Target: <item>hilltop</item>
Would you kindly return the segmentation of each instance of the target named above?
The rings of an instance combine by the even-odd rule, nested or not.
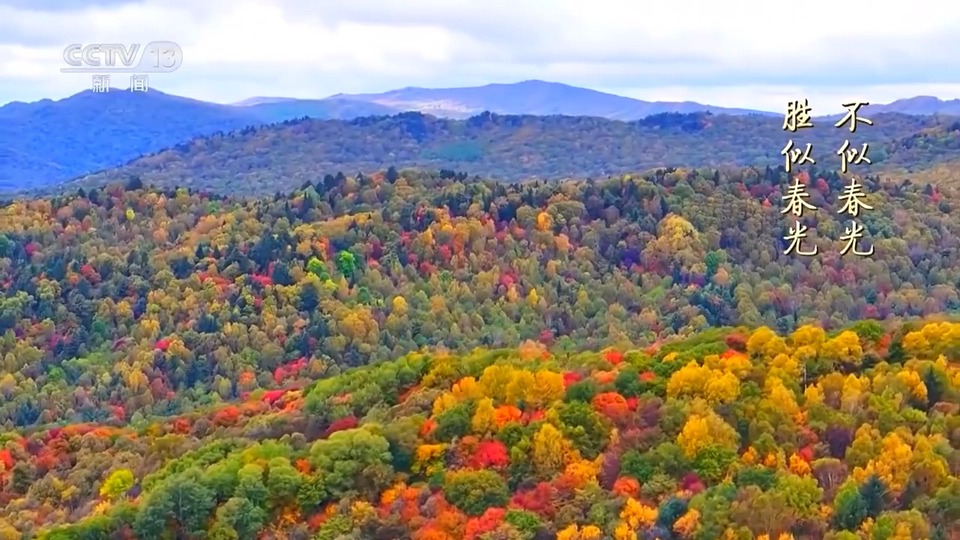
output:
[[[888,104],[882,104],[874,106],[874,110],[878,112],[894,112],[912,115],[933,115],[960,116],[960,99],[944,100],[931,96],[918,96],[910,98],[900,99]]]
[[[412,110],[428,112],[437,116],[463,117],[486,111],[520,114],[551,114],[586,115],[625,119],[635,119],[659,112],[711,111],[736,114],[754,112],[713,107],[692,103],[661,103],[647,102],[556,83],[528,81],[509,85],[491,85],[476,88],[424,89],[409,88],[380,94],[338,95],[322,99],[254,98],[232,105],[210,103],[172,95],[153,89],[146,93],[132,93],[119,88],[103,95],[86,91],[59,101],[43,100],[33,103],[14,102],[0,107],[0,119],[5,123],[0,132],[0,148],[4,148],[0,161],[0,192],[49,186],[81,175],[116,166],[144,154],[152,153],[199,136],[305,117],[348,120],[372,115],[389,115]]]
[[[789,137],[782,129],[782,118],[666,113],[630,123],[589,117],[480,115],[466,120],[443,119],[416,113],[406,113],[388,117],[373,117],[344,121],[301,120],[199,139],[57,187],[62,191],[126,181],[133,176],[158,187],[187,186],[216,192],[261,195],[291,190],[308,181],[317,182],[329,173],[371,171],[389,167],[464,170],[480,176],[509,181],[542,178],[605,176],[658,167],[783,166],[781,151]],[[822,168],[838,168],[840,159],[834,154],[846,138],[870,143],[871,171],[924,168],[960,158],[960,123],[956,118],[884,114],[874,116],[875,125],[851,138],[849,131],[834,128],[832,122],[821,121],[795,138],[813,144],[813,154]]]
[[[53,187],[64,181],[121,165],[144,155],[152,154],[199,137],[233,132],[246,128],[308,117],[321,120],[347,120],[415,111],[443,118],[465,119],[490,112],[502,115],[581,116],[589,118],[570,121],[565,128],[576,129],[599,118],[632,122],[664,114],[700,114],[758,116],[761,124],[783,114],[721,107],[690,102],[650,102],[553,82],[527,81],[516,83],[445,89],[408,88],[373,94],[340,94],[320,99],[299,99],[279,97],[252,98],[230,105],[205,102],[167,94],[153,88],[144,95],[118,89],[102,95],[86,91],[59,101],[43,100],[32,103],[13,102],[0,107],[0,193]],[[919,97],[883,105],[870,105],[871,113],[905,113],[917,115],[960,115],[956,101],[943,101],[928,97]],[[446,166],[456,166],[455,161],[464,162],[490,141],[460,141],[462,152],[441,148],[436,156],[429,152],[414,161]],[[525,167],[523,173],[534,176],[600,174],[605,168],[586,170],[580,163],[565,167],[537,168],[536,160]],[[632,163],[630,168],[653,166],[663,161],[682,162],[683,155],[668,155],[664,158]],[[391,162],[389,154],[404,149],[386,148],[386,152],[374,151],[373,155],[387,154],[383,159],[366,161],[404,166],[413,165],[413,161]],[[361,166],[353,155],[325,155],[327,162]],[[731,133],[749,149],[756,143],[746,133]],[[562,145],[555,153],[568,155],[572,148]],[[486,167],[476,173],[493,174],[492,168]],[[356,136],[348,129],[337,136]],[[897,132],[896,137],[909,136],[908,132]],[[567,134],[572,140],[578,133]],[[753,164],[739,159],[736,163]]]
[[[232,107],[212,104],[153,91],[145,93],[114,91],[105,96],[86,90],[67,99],[57,101],[45,100],[32,104],[12,103],[0,108],[0,153],[0,191],[47,186],[89,172],[116,166],[141,154],[147,154],[198,136],[238,129],[254,123],[251,118]]]
[[[0,531],[10,537],[24,531],[45,540],[111,537],[160,538],[166,535],[252,538],[263,533],[291,538],[478,539],[489,538],[595,540],[758,538],[862,538],[849,531],[867,531],[874,538],[947,539],[959,532],[956,416],[960,398],[960,370],[946,359],[956,359],[958,324],[934,323],[887,330],[871,322],[831,336],[809,325],[783,337],[766,328],[713,331],[659,348],[558,354],[532,342],[514,350],[414,354],[368,368],[352,370],[305,387],[244,391],[245,399],[135,426],[71,425],[11,438],[2,458],[17,470],[37,471],[5,485],[4,495],[26,495],[35,503],[21,510],[14,502],[4,508]]]
[[[330,174],[284,194],[251,200],[184,188],[147,189],[137,181],[0,205],[0,424],[0,536],[50,538],[256,537],[261,532],[299,538],[476,539],[493,536],[524,539],[660,538],[710,540],[726,536],[844,538],[839,530],[893,531],[912,539],[948,539],[957,521],[960,325],[916,322],[960,310],[960,220],[953,207],[960,187],[861,176],[871,209],[859,218],[876,253],[868,258],[839,255],[846,218],[837,211],[848,177],[812,168],[801,172],[817,211],[806,218],[818,257],[784,256],[785,217],[779,211],[787,174],[772,168],[664,169],[606,179],[507,184],[452,171],[383,171],[360,175]]]
[[[242,128],[308,116],[318,118],[344,118],[393,113],[393,109],[357,101],[329,100],[309,100],[266,102],[256,106],[240,107],[205,102],[168,94],[152,89],[144,94],[118,90],[103,94],[85,91],[60,101],[44,100],[34,103],[11,102],[0,109],[0,192],[42,188],[92,172],[118,166],[139,156],[167,148],[199,136],[230,132]]]
[[[626,341],[642,345],[715,326],[766,325],[787,333],[806,321],[833,330],[858,319],[924,316],[960,309],[960,221],[953,212],[958,186],[916,185],[869,176],[861,178],[872,209],[861,218],[873,258],[841,257],[839,236],[849,222],[839,213],[838,196],[849,181],[833,172],[804,172],[817,213],[807,220],[822,257],[784,255],[787,220],[780,210],[787,177],[773,169],[663,170],[600,181],[575,181],[506,185],[447,170],[434,174],[410,171],[346,177],[330,175],[284,196],[245,200],[183,189],[162,191],[116,186],[52,198],[15,202],[0,209],[0,335],[7,331],[10,342],[0,341],[0,359],[10,353],[8,371],[65,389],[84,383],[73,363],[79,358],[141,372],[154,389],[150,402],[97,393],[75,404],[57,403],[59,393],[39,394],[29,385],[14,384],[0,408],[0,422],[21,428],[64,419],[102,419],[113,414],[107,405],[122,405],[128,413],[174,412],[205,397],[175,397],[197,385],[210,389],[234,382],[247,370],[258,380],[283,373],[304,357],[318,376],[336,367],[386,360],[429,345],[461,348],[514,346],[525,340],[541,340],[573,348],[598,348]],[[143,363],[142,353],[152,358],[158,340],[181,354],[159,364]],[[120,390],[125,381],[112,378],[107,387]]]
[[[375,94],[338,94],[331,97],[336,99],[375,104],[392,108],[395,112],[416,111],[440,117],[464,119],[485,112],[507,115],[554,115],[599,117],[615,120],[631,121],[662,113],[679,113],[710,112],[714,114],[745,115],[755,114],[777,116],[783,113],[721,107],[691,102],[651,102],[554,82],[529,80],[510,84],[490,84],[476,87],[446,88],[439,89],[411,87]]]

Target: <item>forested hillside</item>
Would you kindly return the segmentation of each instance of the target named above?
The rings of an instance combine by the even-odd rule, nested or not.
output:
[[[649,344],[669,336],[730,324],[765,325],[787,332],[808,321],[833,329],[856,319],[930,315],[958,309],[960,218],[952,211],[953,189],[864,180],[872,209],[860,217],[875,251],[874,257],[839,256],[844,226],[837,199],[847,181],[834,174],[812,173],[810,202],[821,209],[808,222],[822,255],[810,258],[784,255],[787,223],[780,212],[783,174],[750,170],[661,172],[603,181],[508,185],[465,179],[448,170],[439,175],[387,173],[355,178],[332,177],[287,196],[249,202],[180,190],[166,193],[118,186],[59,198],[15,202],[0,209],[0,354],[5,366],[0,421],[11,427],[58,421],[91,421],[178,413],[196,404],[236,397],[244,386],[278,388],[292,375],[325,376],[343,367],[394,358],[425,345],[454,348],[513,346],[530,339],[572,350],[624,343]]]
[[[0,538],[257,538],[510,539],[555,538],[823,538],[829,528],[833,538],[949,538],[960,508],[958,399],[959,326],[900,327],[898,318],[937,316],[960,307],[960,218],[953,210],[957,187],[862,177],[871,209],[860,215],[873,257],[839,256],[846,219],[837,210],[848,177],[812,169],[799,174],[818,210],[805,219],[821,256],[784,256],[787,221],[780,211],[787,175],[777,169],[666,169],[596,181],[503,184],[444,169],[437,174],[392,169],[371,175],[326,175],[287,194],[251,201],[188,189],[146,189],[137,181],[50,198],[17,201],[0,206],[0,423]]]
[[[4,508],[0,536],[18,539],[21,532],[43,539],[97,538],[492,539],[631,540],[641,538],[680,539],[948,539],[960,534],[960,372],[954,363],[960,353],[960,324],[945,322],[886,330],[875,322],[865,322],[832,336],[807,325],[782,338],[767,328],[711,331],[662,348],[568,354],[528,342],[518,349],[454,354],[415,354],[329,378],[300,390],[256,391],[242,402],[123,428],[84,424],[35,432],[24,437],[8,434],[0,458],[10,472],[2,472]]]
[[[48,187],[90,172],[120,165],[137,156],[163,149],[197,136],[240,129],[247,125],[263,123],[243,110],[189,99],[153,91],[147,93],[116,91],[108,94],[96,93],[89,90],[59,101],[44,100],[36,103],[10,103],[0,108],[0,193],[38,187]]]
[[[390,166],[464,170],[486,177],[512,181],[525,179],[603,176],[657,167],[776,166],[785,163],[781,152],[791,135],[798,149],[811,142],[818,167],[839,168],[838,150],[847,138],[857,147],[868,142],[872,172],[897,169],[917,170],[960,159],[960,119],[947,117],[874,114],[872,126],[862,127],[854,134],[834,126],[834,120],[815,118],[814,128],[791,134],[783,131],[781,117],[664,113],[631,123],[592,117],[480,115],[466,120],[440,119],[414,112],[394,115],[350,120],[300,120],[197,139],[57,188],[68,191],[141,177],[143,182],[165,188],[184,186],[231,194],[271,195],[277,191],[289,192],[308,181],[318,183],[326,173],[339,170],[351,174],[381,170]]]

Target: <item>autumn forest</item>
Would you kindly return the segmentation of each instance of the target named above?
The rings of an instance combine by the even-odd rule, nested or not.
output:
[[[960,535],[960,323],[951,316],[960,306],[960,219],[953,208],[959,186],[878,174],[860,177],[872,209],[860,216],[873,256],[840,255],[846,222],[837,202],[850,176],[810,167],[798,175],[817,210],[803,218],[818,256],[784,255],[787,218],[780,212],[788,176],[782,168],[766,167],[666,168],[593,180],[498,182],[454,170],[394,169],[358,174],[330,173],[273,196],[243,198],[182,187],[144,185],[140,178],[1,205],[0,217],[0,539],[141,539],[624,540],[953,539]]]

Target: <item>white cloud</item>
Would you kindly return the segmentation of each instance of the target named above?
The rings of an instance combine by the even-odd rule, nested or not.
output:
[[[459,86],[536,78],[613,91],[645,99],[692,100],[727,106],[780,109],[787,95],[821,96],[824,103],[852,93],[879,102],[919,94],[960,98],[960,46],[960,3],[926,0],[882,6],[862,0],[810,0],[794,7],[758,0],[719,2],[680,0],[645,5],[625,0],[433,0],[321,2],[306,0],[147,0],[137,4],[94,6],[79,0],[63,10],[39,11],[0,5],[0,102],[65,96],[88,87],[89,78],[60,74],[62,47],[69,43],[176,41],[184,48],[184,66],[175,73],[153,77],[160,88],[193,97],[227,102],[261,94],[320,97],[339,92],[381,91],[402,86]]]

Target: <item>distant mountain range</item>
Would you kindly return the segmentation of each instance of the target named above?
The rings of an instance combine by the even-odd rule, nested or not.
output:
[[[691,113],[708,111],[717,114],[729,114],[733,115],[756,114],[772,115],[776,113],[745,109],[727,108],[691,102],[650,102],[559,83],[532,80],[509,84],[490,84],[477,87],[434,89],[411,87],[374,94],[338,94],[320,101],[320,103],[335,103],[344,108],[346,104],[365,105],[380,109],[376,114],[393,114],[410,110],[447,118],[468,118],[486,111],[507,115],[544,115],[589,116],[618,120],[630,121],[665,112]],[[235,105],[261,107],[303,102],[290,98],[251,98]]]
[[[725,115],[665,113],[630,122],[591,117],[481,114],[465,120],[433,117],[416,111],[389,116],[365,117],[349,120],[297,120],[195,139],[115,168],[52,187],[48,192],[68,192],[139,178],[143,183],[169,189],[182,186],[229,195],[269,195],[279,191],[289,193],[307,182],[320,183],[329,175],[368,173],[391,167],[455,171],[506,181],[540,178],[600,177],[656,168],[752,166],[758,175],[784,164],[780,153],[786,139],[780,118],[757,115]],[[913,171],[960,160],[960,118],[880,113],[871,116],[875,123],[869,132],[871,166],[852,166],[855,174],[874,173],[909,178]],[[804,141],[813,144],[817,169],[837,170],[840,163],[834,153],[850,135],[849,131],[834,128],[831,122],[815,123],[815,128],[804,132]],[[377,194],[354,192],[373,208],[377,208]]]
[[[86,91],[59,101],[45,100],[27,104],[15,102],[0,108],[0,190],[31,188],[61,182],[85,173],[119,165],[142,154],[147,154],[197,136],[238,129],[256,122],[248,115],[234,107],[203,102],[157,92],[137,93],[118,91],[102,94]]]
[[[152,90],[147,93],[133,93],[118,89],[104,95],[86,91],[58,101],[46,100],[31,103],[13,102],[0,107],[0,191],[20,191],[46,186],[119,165],[143,155],[151,154],[197,137],[300,118],[306,116],[318,119],[343,120],[416,111],[444,118],[465,119],[486,111],[502,114],[584,116],[631,122],[662,113],[691,113],[708,112],[719,115],[743,115],[778,116],[782,113],[718,107],[691,102],[649,102],[553,82],[526,81],[513,84],[492,84],[478,87],[442,89],[406,88],[378,94],[339,94],[322,99],[299,99],[278,97],[254,98],[228,105],[200,101]],[[960,115],[960,100],[942,101],[933,97],[917,97],[870,107],[871,112],[897,112],[914,115]]]
[[[897,100],[889,104],[870,105],[870,111],[876,113],[886,113],[891,112],[912,115],[929,115],[960,116],[960,99],[944,100],[931,96],[916,96],[916,97]]]

